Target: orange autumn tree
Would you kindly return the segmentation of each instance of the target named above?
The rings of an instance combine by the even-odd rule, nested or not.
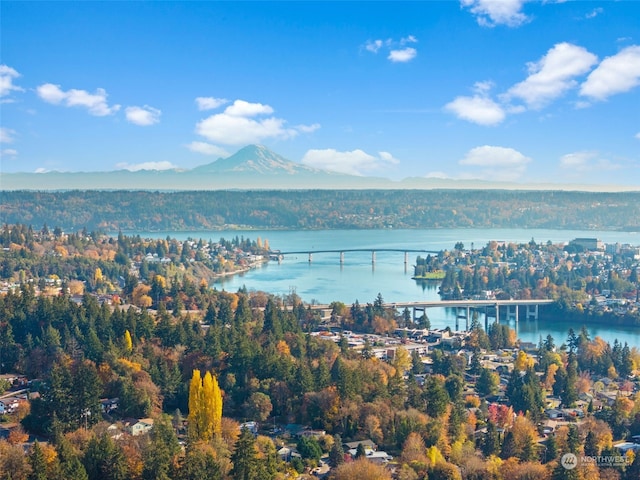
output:
[[[222,395],[218,383],[217,378],[208,371],[202,379],[200,370],[194,368],[189,391],[189,413],[188,417],[189,431],[189,435],[196,440],[210,441],[215,437],[220,435],[222,431]]]

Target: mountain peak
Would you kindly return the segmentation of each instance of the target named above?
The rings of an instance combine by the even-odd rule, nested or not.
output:
[[[253,144],[244,147],[229,157],[225,158],[221,158],[211,163],[195,168],[194,171],[201,172],[217,173],[228,172],[250,172],[269,175],[278,174],[286,174],[290,175],[298,173],[309,173],[318,172],[318,170],[290,161],[270,150],[266,146]]]

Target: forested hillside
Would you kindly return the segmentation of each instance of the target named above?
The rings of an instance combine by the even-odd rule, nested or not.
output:
[[[392,228],[536,228],[633,230],[640,229],[640,192],[610,193],[543,191],[470,190],[372,190],[366,191],[346,190],[336,191],[319,190],[315,191],[220,191],[198,192],[98,191],[42,192],[25,191],[3,192],[0,207],[0,221],[10,224],[53,225],[68,231],[82,229],[111,231],[207,230],[237,226],[265,229],[327,229]]]

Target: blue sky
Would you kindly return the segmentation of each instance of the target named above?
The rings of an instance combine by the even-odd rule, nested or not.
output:
[[[485,0],[433,2],[1,2],[0,88],[2,171],[103,171],[119,169],[192,168],[231,154],[249,143],[260,143],[293,161],[342,172],[399,179],[411,176],[629,186],[640,186],[640,2]]]

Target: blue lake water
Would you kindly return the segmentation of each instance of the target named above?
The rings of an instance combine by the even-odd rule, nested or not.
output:
[[[222,279],[215,284],[216,288],[234,292],[245,286],[249,290],[260,290],[279,295],[287,295],[294,292],[306,302],[329,303],[337,300],[349,305],[357,300],[361,304],[372,303],[380,292],[385,302],[438,300],[438,283],[422,283],[411,279],[417,253],[410,253],[408,266],[404,264],[404,253],[377,251],[374,265],[371,252],[346,252],[341,266],[339,253],[315,253],[311,263],[306,254],[286,255],[281,263],[272,261],[262,267],[249,272]],[[598,238],[607,243],[640,245],[640,232],[628,232],[525,229],[468,229],[400,230],[382,230],[265,231],[254,230],[244,231],[237,230],[202,232],[169,232],[139,233],[143,236],[162,238],[169,236],[183,240],[189,238],[217,241],[221,238],[230,239],[236,236],[253,239],[268,240],[270,248],[282,251],[336,250],[345,249],[411,249],[430,250],[453,249],[455,242],[462,241],[466,248],[484,246],[490,241],[528,242],[532,239],[539,243],[554,242],[568,242],[575,238]],[[563,322],[561,318],[551,322],[520,321],[517,327],[519,337],[526,341],[536,342],[550,333],[559,343],[565,340],[570,326],[576,330],[582,326]],[[640,328],[589,325],[588,329],[592,337],[598,335],[611,342],[615,339],[640,347]],[[455,313],[442,307],[427,310],[433,328],[455,327]]]

